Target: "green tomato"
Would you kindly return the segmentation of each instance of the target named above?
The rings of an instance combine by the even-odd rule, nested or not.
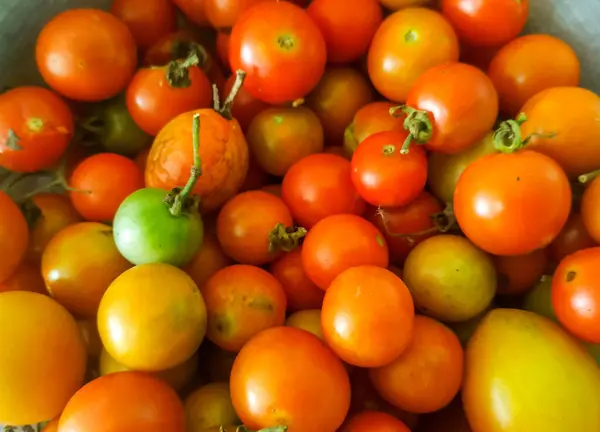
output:
[[[165,263],[177,266],[182,266],[190,262],[202,244],[203,238],[203,224],[199,212],[192,208],[186,210],[175,216],[171,213],[168,205],[164,202],[166,195],[165,191],[155,188],[144,188],[133,193],[126,198],[118,209],[113,222],[113,230],[115,242],[121,254],[128,260],[136,265],[151,263]]]
[[[523,301],[523,307],[524,309],[558,322],[557,318],[554,311],[552,303],[552,276],[544,275],[531,291],[527,293]]]

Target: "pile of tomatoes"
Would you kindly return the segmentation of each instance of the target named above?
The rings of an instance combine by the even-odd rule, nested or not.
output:
[[[521,35],[529,13],[527,0],[142,0],[114,0],[110,11],[72,8],[50,19],[37,38],[35,58],[46,87],[23,86],[0,93],[0,273],[0,423],[8,430],[42,430],[46,432],[410,432],[591,432],[600,430],[600,127],[600,96],[579,86],[580,60],[568,44],[549,35]]]

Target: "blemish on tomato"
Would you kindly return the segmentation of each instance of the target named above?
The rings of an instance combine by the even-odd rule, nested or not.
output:
[[[572,282],[576,277],[576,272],[574,271],[569,271],[566,275],[566,282]]]

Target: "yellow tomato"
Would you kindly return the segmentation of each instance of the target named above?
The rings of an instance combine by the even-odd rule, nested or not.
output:
[[[286,323],[287,326],[296,327],[308,331],[324,341],[324,337],[321,325],[321,309],[310,309],[296,312],[292,314],[287,318]]]
[[[216,427],[225,424],[235,424],[238,420],[237,415],[232,404],[229,386],[227,383],[211,383],[197,389],[188,396],[185,400],[184,405],[186,417],[187,432],[202,432],[211,427]]]

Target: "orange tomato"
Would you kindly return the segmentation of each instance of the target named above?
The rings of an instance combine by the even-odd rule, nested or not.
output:
[[[93,359],[97,359],[100,355],[103,349],[99,334],[95,317],[91,319],[78,320],[77,323],[86,347],[89,358]]]
[[[600,177],[597,177],[586,189],[582,198],[581,209],[582,220],[585,228],[591,237],[596,243],[600,243],[600,221],[598,217],[600,209]]]
[[[437,411],[450,403],[457,394],[460,388],[463,376],[464,355],[462,346],[454,333],[444,325],[439,322],[424,316],[416,316],[414,320],[414,328],[412,338],[406,350],[395,360],[389,364],[382,367],[370,370],[370,377],[375,387],[388,402],[405,410],[416,413],[425,413]]]
[[[86,350],[75,320],[64,308],[51,298],[37,293],[14,291],[0,294],[0,339],[4,348],[0,352],[0,381],[2,385],[0,392],[0,423],[21,425],[38,423],[57,416],[71,397],[83,383],[86,365]]]
[[[375,411],[365,411],[349,418],[342,428],[341,427],[340,432],[372,432],[375,430],[378,432],[410,432],[410,430],[403,422],[388,414]]]
[[[288,316],[285,323],[286,326],[302,329],[316,336],[321,340],[325,341],[321,323],[321,309],[308,309],[298,311]]]
[[[580,250],[589,248],[599,245],[590,235],[587,230],[581,213],[572,211],[566,223],[561,231],[549,247],[550,253],[554,261],[558,263],[567,256]],[[585,199],[582,203],[582,211],[584,206]],[[598,237],[600,241],[600,230]],[[594,202],[591,200],[590,205]],[[586,208],[589,204],[585,204]],[[600,192],[600,187],[597,188]]]
[[[36,292],[42,294],[48,294],[41,273],[39,266],[24,261],[17,268],[8,279],[3,282],[0,282],[0,293],[10,291],[25,291]]]
[[[239,420],[232,404],[230,392],[228,383],[224,383],[220,382],[207,384],[195,390],[186,397],[184,402],[184,406],[186,417],[186,432],[206,432],[206,429],[228,424],[236,424]]]
[[[43,432],[58,432],[58,418],[55,418],[44,426],[44,428],[40,431]]]
[[[206,16],[213,27],[219,30],[227,30],[234,26],[240,16],[247,10],[259,3],[267,1],[275,1],[273,0],[204,0],[204,8]]]
[[[192,260],[184,269],[184,270],[194,281],[199,288],[202,288],[207,281],[218,271],[234,263],[223,251],[215,234],[205,230],[202,245]]]
[[[0,254],[2,258],[0,261],[0,283],[9,278],[17,269],[24,257],[26,252],[29,236],[28,225],[22,212],[9,195],[0,190]]]
[[[515,295],[522,294],[534,287],[546,270],[549,262],[549,253],[547,248],[536,250],[528,254],[511,256],[494,256],[492,257],[498,276],[498,281],[497,292],[500,294],[506,294]]]
[[[379,0],[380,3],[387,9],[394,11],[410,7],[425,6],[432,2],[432,0]]]
[[[125,272],[110,285],[103,297],[98,310],[98,327],[101,339],[106,350],[115,360],[129,368],[137,370],[158,371],[169,369],[182,363],[190,358],[200,345],[206,332],[206,306],[197,286],[187,274],[178,268],[165,264],[156,263],[137,266]]]
[[[209,22],[206,16],[205,7],[206,0],[173,0],[173,2],[185,15],[191,22],[197,25],[202,27],[209,26]]]
[[[113,0],[110,12],[126,24],[130,31],[137,45],[141,49],[146,49],[152,46],[163,37],[176,29],[176,17],[174,5],[170,0]]]

